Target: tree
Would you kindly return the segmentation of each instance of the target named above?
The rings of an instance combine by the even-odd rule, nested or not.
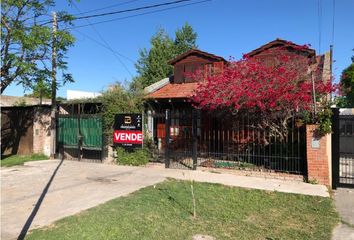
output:
[[[173,43],[172,39],[168,35],[165,30],[159,29],[155,35],[150,39],[151,46],[150,50],[145,49],[139,50],[140,58],[135,66],[139,75],[137,79],[141,83],[143,87],[145,87],[153,83],[171,75],[173,70],[171,66],[166,63],[174,56]]]
[[[181,54],[193,48],[197,48],[196,40],[197,38],[197,34],[193,29],[188,23],[184,23],[186,24],[180,29],[177,29],[176,33],[175,31],[175,38],[174,42],[176,54],[177,55]]]
[[[177,30],[175,34],[175,40],[171,39],[164,29],[159,29],[156,34],[152,37],[150,41],[151,45],[150,50],[145,49],[139,50],[140,58],[135,66],[138,72],[138,76],[132,80],[131,88],[134,89],[141,87],[143,88],[148,86],[164,78],[171,76],[173,73],[173,67],[167,63],[176,56],[192,48],[197,47],[196,42],[197,34],[193,30],[191,26],[187,22],[182,28]]]
[[[206,77],[205,81],[201,81],[192,99],[196,107],[212,110],[223,111],[236,115],[248,112],[254,118],[258,128],[268,128],[274,132],[279,138],[286,138],[288,131],[287,125],[289,120],[297,115],[302,111],[311,111],[313,104],[312,86],[311,77],[308,73],[309,63],[306,57],[295,55],[277,55],[276,60],[273,64],[267,64],[256,59],[245,56],[242,60],[230,62],[222,73]],[[331,92],[332,87],[330,82],[326,83],[317,78],[315,81],[316,94],[319,99],[325,99],[324,96]],[[194,76],[198,81],[202,77],[199,73]]]
[[[340,88],[343,95],[344,96],[340,98],[340,107],[354,107],[354,56],[352,56],[352,62],[350,66],[343,70],[341,77],[340,84]]]
[[[42,80],[38,80],[33,87],[30,87],[33,89],[31,94],[26,94],[25,96],[29,97],[33,97],[43,99],[41,98],[46,98],[50,99],[51,97],[51,86]]]
[[[142,95],[134,92],[128,91],[125,89],[118,83],[102,94],[98,99],[102,104],[102,113],[105,133],[106,137],[112,136],[113,127],[115,115],[119,113],[134,112],[142,112],[143,106]]]
[[[1,2],[1,39],[2,43],[1,52],[1,58],[2,62],[1,69],[1,94],[11,83],[22,84],[25,89],[31,88],[38,81],[49,81],[51,72],[50,67],[52,36],[52,28],[49,21],[43,22],[44,19],[48,19],[48,8],[54,7],[54,0],[5,0]],[[66,73],[67,67],[65,60],[65,55],[74,42],[74,37],[66,30],[58,30],[57,35],[57,68],[62,71],[62,82],[73,81],[71,74]],[[73,18],[64,12],[59,12],[58,16],[62,23],[66,24]]]

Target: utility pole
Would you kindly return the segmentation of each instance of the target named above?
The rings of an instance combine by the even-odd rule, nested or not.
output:
[[[55,158],[56,148],[56,112],[57,108],[56,99],[56,89],[57,85],[56,78],[56,59],[57,55],[56,51],[57,51],[56,47],[57,37],[57,16],[55,11],[51,14],[53,15],[52,40],[52,82],[51,91],[52,89],[51,98],[52,102],[51,109],[51,127],[50,131],[51,135],[51,145],[50,158],[53,159]]]
[[[333,69],[333,45],[330,45],[330,80],[333,85],[333,71],[332,73]],[[329,95],[329,100],[332,100],[332,91]]]

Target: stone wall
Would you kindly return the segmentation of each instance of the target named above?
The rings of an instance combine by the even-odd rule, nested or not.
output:
[[[0,104],[1,107],[8,106],[18,106],[20,105],[25,106],[23,105],[28,106],[38,105],[40,104],[40,100],[39,98],[27,97],[23,97],[11,96],[1,95],[1,99]],[[42,104],[45,105],[51,105],[51,99],[47,99],[43,98],[42,100]]]
[[[33,126],[33,153],[42,153],[48,156],[50,156],[51,137],[50,132],[51,117],[50,116],[50,107],[37,107],[34,109]]]
[[[112,145],[106,145],[102,154],[103,154],[103,163],[108,164],[114,164],[115,162],[115,153],[114,149]]]

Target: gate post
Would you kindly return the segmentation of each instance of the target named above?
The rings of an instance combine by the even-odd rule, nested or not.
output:
[[[332,189],[336,189],[339,183],[339,140],[340,142],[339,135],[339,108],[332,108],[333,113],[332,118]]]
[[[78,104],[78,112],[77,116],[78,126],[77,134],[78,138],[78,161],[82,160],[81,159],[81,152],[82,140],[81,136],[80,123],[80,104]]]
[[[193,166],[193,170],[196,170],[197,166],[197,139],[198,141],[197,134],[197,127],[198,129],[197,122],[197,110],[193,109],[192,112],[192,152]]]
[[[306,125],[306,143],[307,165],[307,176],[309,181],[315,181],[319,183],[330,187],[332,182],[331,177],[332,177],[331,172],[331,154],[330,152],[331,148],[330,143],[331,145],[331,138],[329,134],[323,136],[318,134],[318,125],[314,124]]]
[[[165,168],[169,168],[170,166],[170,127],[171,121],[170,110],[168,109],[166,109],[165,114]]]

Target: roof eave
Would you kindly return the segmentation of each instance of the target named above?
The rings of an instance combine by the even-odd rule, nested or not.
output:
[[[196,53],[203,55],[207,57],[215,59],[219,61],[227,62],[224,58],[213,54],[207,53],[209,52],[202,51],[198,49],[192,49],[188,51],[179,55],[172,59],[168,61],[168,64],[173,65],[180,61],[191,54]]]

